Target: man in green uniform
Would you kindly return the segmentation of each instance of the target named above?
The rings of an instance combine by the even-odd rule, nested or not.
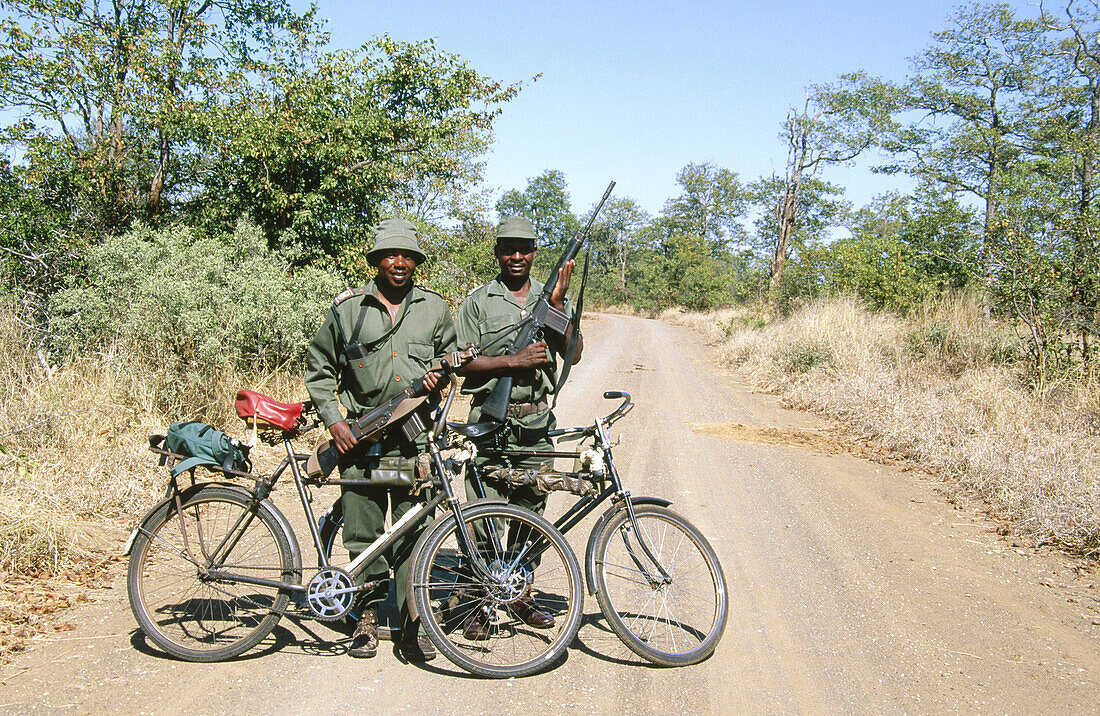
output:
[[[310,344],[307,355],[306,387],[341,454],[340,473],[346,479],[379,478],[381,468],[412,470],[419,447],[403,438],[400,430],[392,430],[377,445],[359,446],[339,406],[346,408],[348,418],[360,417],[406,388],[413,381],[424,375],[436,361],[456,348],[454,326],[449,307],[440,295],[413,284],[414,271],[425,259],[414,224],[404,219],[388,219],[378,226],[374,245],[365,258],[378,270],[371,284],[340,294]],[[384,598],[389,570],[393,567],[401,631],[399,646],[406,659],[420,661],[435,657],[434,648],[426,637],[418,634],[406,607],[405,586],[408,556],[421,530],[412,530],[394,545],[390,563],[382,556],[358,579],[362,582],[381,580],[383,587],[360,597],[361,614],[348,653],[356,657],[373,657],[378,649],[377,606]],[[387,505],[395,522],[421,499],[413,496],[408,487],[343,487],[342,494],[344,516],[343,543],[354,558],[384,531]],[[434,391],[443,385],[440,373],[431,373],[424,382]]]
[[[495,252],[500,271],[494,279],[471,292],[459,310],[456,329],[461,345],[475,343],[487,349],[460,371],[464,377],[463,392],[472,395],[469,423],[480,422],[481,406],[500,376],[513,375],[513,384],[502,438],[504,450],[554,450],[548,432],[557,425],[549,403],[557,372],[557,355],[563,355],[568,338],[547,334],[547,342],[536,342],[511,355],[506,354],[509,338],[503,338],[493,347],[491,343],[506,333],[508,328],[524,318],[542,291],[544,285],[530,277],[530,270],[537,250],[535,233],[530,220],[524,217],[506,217],[497,226]],[[485,482],[487,496],[506,498],[511,504],[542,513],[546,504],[546,494],[529,487],[515,487]],[[551,628],[554,624],[554,617],[538,609],[529,596],[512,604],[512,611],[528,625],[537,628]],[[551,296],[551,305],[572,315],[566,296],[573,265],[572,260],[563,267]],[[464,628],[465,637],[472,640],[489,639],[488,617],[479,610]],[[493,462],[502,468],[536,468],[545,463],[552,465],[552,459],[524,458]],[[574,363],[581,358],[580,334]],[[474,498],[472,487],[467,483],[467,497]]]

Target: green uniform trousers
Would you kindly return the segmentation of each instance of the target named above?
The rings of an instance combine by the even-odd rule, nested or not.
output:
[[[536,469],[545,464],[553,466],[553,458],[530,457],[502,460],[497,455],[487,454],[485,458],[478,458],[478,468],[483,477],[482,482],[486,497],[503,498],[511,504],[542,515],[545,510],[547,502],[547,494],[531,487],[518,487],[492,480],[483,479],[485,474],[497,467]],[[535,429],[523,428],[511,422],[502,430],[508,431],[504,438],[505,449],[541,451],[554,451],[554,444],[546,433],[556,424],[552,417],[549,424]],[[465,489],[467,499],[475,499],[477,495],[471,481],[467,479]],[[515,535],[508,535],[508,549],[513,546]],[[536,558],[530,567],[537,567],[540,560]],[[485,535],[477,534],[478,539],[484,539]]]
[[[342,537],[344,546],[348,549],[351,559],[355,558],[385,531],[387,507],[394,523],[424,500],[423,495],[415,497],[405,488],[377,488],[345,487],[342,491],[342,504],[344,515]],[[424,522],[398,539],[389,550],[377,558],[356,579],[357,585],[369,581],[382,580],[384,586],[361,595],[357,602],[358,609],[375,608],[385,600],[388,590],[385,584],[392,567],[394,575],[394,587],[398,611],[398,625],[406,639],[415,635],[415,625],[410,618],[406,598],[406,581],[411,552],[426,522],[426,517]]]

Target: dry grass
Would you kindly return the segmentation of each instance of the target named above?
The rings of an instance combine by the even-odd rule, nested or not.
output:
[[[0,373],[4,392],[0,413],[0,572],[57,571],[69,560],[103,550],[101,525],[138,513],[155,493],[153,465],[146,459],[145,434],[161,421],[141,408],[144,386],[134,374],[124,370],[116,356],[105,355],[98,360],[82,360],[58,369],[46,369],[33,347],[33,339],[10,312],[0,312]]]
[[[718,343],[729,339],[735,332],[748,328],[760,328],[767,324],[769,315],[764,309],[757,307],[722,308],[709,313],[692,313],[679,308],[667,309],[660,313],[658,319],[688,326],[705,336],[710,343]]]
[[[147,435],[164,432],[169,418],[154,409],[157,394],[164,394],[159,382],[172,379],[137,363],[124,345],[91,359],[76,359],[58,368],[47,368],[37,353],[34,337],[11,312],[0,309],[0,372],[3,395],[0,401],[0,572],[19,573],[40,569],[54,574],[79,559],[102,553],[112,537],[105,534],[105,527],[132,524],[161,494],[167,478],[147,449]],[[239,425],[231,402],[237,388],[247,386],[284,400],[300,400],[303,394],[300,378],[276,375],[252,382],[237,375],[212,376],[206,393],[224,397],[216,402],[176,406],[181,415],[200,418],[231,429]]]
[[[0,663],[36,634],[48,630],[56,611],[84,598],[82,590],[106,579],[105,565],[113,560],[126,531],[162,496],[167,475],[147,449],[147,435],[164,432],[169,419],[154,407],[165,394],[163,382],[173,378],[135,360],[134,351],[123,345],[93,358],[73,360],[58,368],[49,367],[36,349],[36,337],[7,308],[0,306],[0,499]],[[277,374],[253,381],[233,373],[211,377],[204,394],[222,396],[217,402],[192,395],[192,404],[176,403],[173,411],[225,427],[239,437],[246,437],[232,405],[236,389],[247,386],[287,402],[303,399],[301,378]]]
[[[837,416],[875,448],[909,457],[941,475],[956,489],[955,497],[971,494],[987,499],[1012,532],[1040,543],[1052,543],[1081,552],[1096,552],[1100,544],[1100,392],[1094,384],[1059,384],[1038,392],[1028,387],[1015,358],[1020,350],[1011,331],[986,319],[976,298],[964,296],[929,305],[918,317],[908,320],[871,312],[850,298],[810,304],[787,319],[759,328],[734,329],[721,344],[722,359],[756,389],[781,394],[792,406]],[[705,335],[714,336],[714,325],[729,319],[712,316],[685,317],[681,322],[706,327]]]

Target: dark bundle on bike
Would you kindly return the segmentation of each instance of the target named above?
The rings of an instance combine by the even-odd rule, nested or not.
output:
[[[542,492],[561,491],[566,491],[579,496],[596,495],[598,490],[595,484],[590,480],[578,473],[563,473],[554,470],[543,464],[537,469],[514,469],[502,468],[490,471],[485,475],[486,479],[505,483],[517,487],[531,487]]]

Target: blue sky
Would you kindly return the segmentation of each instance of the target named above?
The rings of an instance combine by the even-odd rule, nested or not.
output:
[[[383,33],[408,42],[434,37],[440,49],[462,56],[474,69],[504,83],[530,82],[496,121],[494,146],[485,160],[485,185],[496,197],[505,189],[520,188],[548,168],[565,173],[576,213],[586,213],[612,178],[618,182],[615,196],[632,198],[654,215],[678,192],[674,176],[685,164],[707,162],[733,170],[746,182],[784,169],[787,149],[777,135],[790,107],[803,104],[807,85],[832,82],[841,74],[858,70],[899,81],[910,71],[909,59],[931,44],[931,33],[944,28],[957,0],[774,0],[770,2],[607,0],[516,3],[497,0],[350,0],[315,0],[335,48],[354,48]],[[821,176],[847,188],[846,197],[858,207],[889,189],[907,186],[902,179],[872,175],[868,170],[876,158],[869,154],[852,167],[828,167]],[[1010,0],[1022,17],[1037,14],[1029,0]],[[296,10],[306,9],[308,0],[290,0]]]
[[[959,3],[948,0],[892,0],[733,2],[686,0],[676,3],[651,0],[525,3],[490,0],[347,2],[318,0],[319,15],[327,20],[334,47],[356,47],[378,33],[409,41],[435,37],[440,48],[458,54],[479,71],[507,84],[543,75],[505,106],[496,126],[494,147],[486,160],[486,184],[497,190],[525,187],[527,180],[550,168],[564,171],[576,211],[583,212],[597,200],[610,179],[617,180],[616,195],[634,197],[649,213],[659,212],[666,200],[676,194],[675,173],[688,162],[710,162],[737,172],[744,182],[784,169],[786,146],[776,137],[790,106],[803,103],[807,85],[834,81],[842,73],[863,69],[873,75],[901,80],[910,69],[909,59],[923,50]],[[827,169],[824,177],[847,187],[847,198],[858,206],[898,183],[867,172],[872,157],[853,168]],[[1013,3],[1023,15],[1035,15],[1024,0]]]

